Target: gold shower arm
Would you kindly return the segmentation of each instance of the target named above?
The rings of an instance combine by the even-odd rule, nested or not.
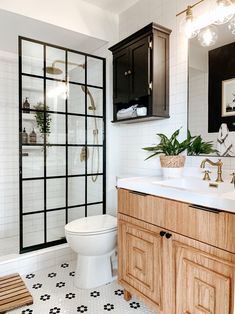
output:
[[[85,64],[79,64],[71,62],[67,62],[67,64],[72,65],[78,66],[79,67],[83,67],[81,68],[85,69]],[[55,66],[56,63],[60,63],[65,64],[65,61],[61,60],[56,60],[52,63],[52,67],[56,67]]]

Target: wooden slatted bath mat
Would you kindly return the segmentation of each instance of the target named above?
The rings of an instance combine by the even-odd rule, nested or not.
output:
[[[22,306],[29,305],[33,303],[33,299],[31,294],[28,290],[25,284],[22,279],[18,273],[2,277],[0,277],[0,313],[5,313],[5,312]]]

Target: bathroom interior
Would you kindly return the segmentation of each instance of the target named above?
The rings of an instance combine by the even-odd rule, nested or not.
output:
[[[0,203],[0,313],[36,314],[73,313],[118,313],[197,314],[201,313],[222,314],[235,314],[235,87],[235,0],[87,0],[47,1],[9,0],[0,2],[0,110],[1,114],[0,153],[1,166]],[[22,277],[23,293],[13,281],[17,273]]]

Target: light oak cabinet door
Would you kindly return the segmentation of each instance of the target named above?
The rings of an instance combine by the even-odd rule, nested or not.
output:
[[[162,264],[162,247],[163,243],[162,238],[158,233],[154,233],[132,224],[125,221],[119,220],[118,242],[119,254],[119,282],[131,292],[136,291],[140,292],[142,297],[143,297],[152,303],[151,304],[160,309],[162,308]]]
[[[192,246],[185,245],[184,243],[172,240],[175,269],[174,278],[176,290],[175,292],[176,306],[176,314],[234,314],[234,290],[235,264],[226,260],[219,258],[218,257],[217,251],[222,251],[215,248],[210,248],[210,253]],[[203,244],[201,244],[202,249]]]

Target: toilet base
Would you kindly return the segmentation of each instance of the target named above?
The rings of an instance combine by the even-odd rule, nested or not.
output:
[[[91,289],[111,282],[116,279],[116,276],[113,276],[111,256],[113,252],[109,254],[101,256],[82,256],[78,254],[76,270],[74,279],[74,283],[76,287],[83,289]]]

